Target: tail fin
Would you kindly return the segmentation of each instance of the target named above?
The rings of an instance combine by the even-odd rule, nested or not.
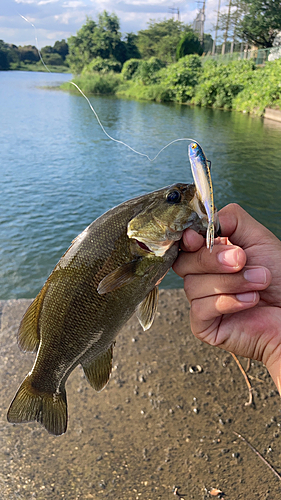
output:
[[[65,389],[59,393],[54,393],[40,392],[31,386],[31,375],[28,375],[19,388],[9,408],[7,416],[8,421],[12,423],[20,423],[33,421],[37,421],[43,425],[49,433],[56,435],[60,435],[66,432],[67,424],[67,406]]]

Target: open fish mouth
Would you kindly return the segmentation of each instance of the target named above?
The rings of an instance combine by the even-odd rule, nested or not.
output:
[[[141,249],[149,253],[153,253],[151,249],[143,242],[139,240],[135,239],[136,242]]]

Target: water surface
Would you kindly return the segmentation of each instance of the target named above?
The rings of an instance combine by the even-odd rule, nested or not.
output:
[[[187,143],[182,142],[169,147],[153,163],[106,138],[83,97],[62,92],[55,87],[68,79],[71,75],[19,72],[0,72],[0,175],[0,299],[34,297],[73,238],[98,216],[113,206],[135,196],[177,182],[193,182],[187,156]],[[91,101],[108,133],[118,140],[124,141],[137,150],[153,156],[168,142],[181,137],[192,137],[200,142],[211,162],[216,204],[219,208],[230,202],[236,201],[280,237],[281,147],[281,124],[233,112],[117,99],[113,97],[91,97]],[[173,288],[181,286],[181,280],[172,272],[165,278],[164,287]]]

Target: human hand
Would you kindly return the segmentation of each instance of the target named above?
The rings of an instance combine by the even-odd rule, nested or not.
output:
[[[174,271],[184,279],[184,287],[186,295],[191,305],[190,314],[191,327],[194,335],[203,341],[236,354],[261,361],[265,364],[281,394],[281,242],[267,229],[253,218],[238,205],[230,204],[222,209],[219,214],[222,238],[218,238],[211,254],[205,245],[203,237],[189,229],[184,232],[181,246],[182,250],[173,267]]]

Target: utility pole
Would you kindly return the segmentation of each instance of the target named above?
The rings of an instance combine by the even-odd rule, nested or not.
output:
[[[215,32],[215,36],[213,42],[212,55],[216,54],[215,53],[216,47],[217,36],[219,20],[220,12],[221,0],[218,0],[218,4],[217,19]]]
[[[228,13],[227,18],[225,31],[224,36],[224,41],[222,47],[222,55],[225,54],[226,42],[227,42],[228,32],[230,20],[231,8],[232,0],[229,0]]]
[[[180,11],[178,7],[168,7],[168,9],[169,13],[174,14],[172,15],[177,14],[177,20],[180,21]]]

